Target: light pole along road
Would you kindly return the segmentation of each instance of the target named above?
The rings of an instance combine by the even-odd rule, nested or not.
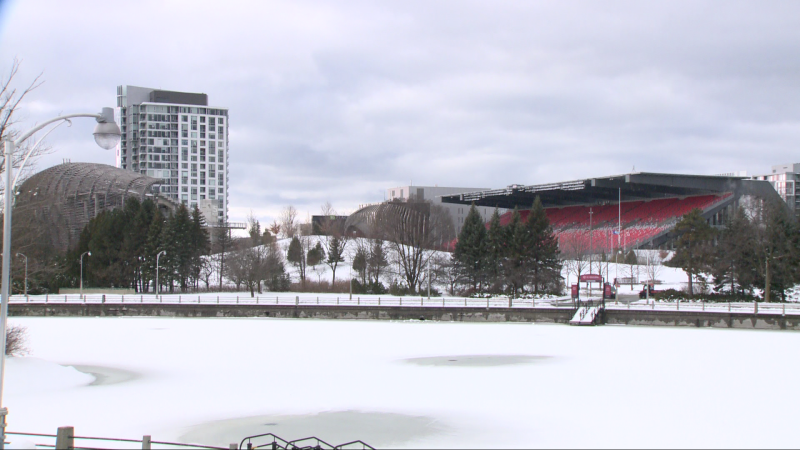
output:
[[[25,266],[24,287],[24,295],[27,300],[28,294],[27,295],[28,289],[28,257],[25,255],[21,253],[17,253],[16,256],[19,257],[23,257],[25,261]]]
[[[32,153],[40,143],[41,139],[28,149],[21,161],[16,169],[17,176],[13,178],[13,156],[17,147],[38,132],[49,126],[54,125],[42,138],[58,126],[64,123],[72,124],[70,119],[81,117],[96,118],[97,124],[93,133],[97,144],[107,150],[115,148],[120,141],[121,133],[119,126],[114,122],[114,109],[105,107],[100,113],[87,113],[63,115],[46,121],[23,133],[16,140],[9,138],[4,139],[5,189],[4,196],[3,226],[2,284],[0,288],[0,339],[2,351],[0,358],[0,450],[4,449],[7,410],[3,405],[3,388],[5,364],[6,334],[6,327],[10,290],[12,207],[15,189],[19,176]]]

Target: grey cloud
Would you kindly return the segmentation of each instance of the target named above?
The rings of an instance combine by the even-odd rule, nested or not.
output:
[[[514,183],[537,183],[628,172],[635,163],[637,170],[712,173],[735,170],[766,171],[770,165],[793,161],[800,128],[800,59],[800,3],[771,1],[675,2],[281,1],[218,4],[214,2],[64,2],[18,1],[5,9],[0,46],[0,69],[16,55],[24,59],[22,78],[44,71],[47,83],[34,94],[26,122],[31,123],[56,113],[95,109],[113,103],[116,84],[130,84],[209,93],[211,103],[231,108],[231,219],[242,220],[251,209],[266,223],[287,203],[314,214],[327,199],[339,210],[352,210],[362,203],[383,200],[383,189],[407,183],[499,187]],[[114,163],[111,155],[96,152],[77,121],[73,129],[61,130],[49,140],[59,150],[41,161],[43,166],[64,159]]]

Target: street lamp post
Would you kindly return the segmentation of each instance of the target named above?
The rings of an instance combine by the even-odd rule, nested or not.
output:
[[[159,259],[162,254],[166,254],[166,251],[162,250],[157,255],[156,276],[156,294],[160,296],[159,272]]]
[[[83,256],[89,254],[87,255],[91,256],[91,252],[90,251],[86,251],[81,254],[80,259],[80,277],[79,292],[81,300],[83,300],[83,279],[82,275],[83,271]]]
[[[27,256],[21,253],[17,253],[16,256],[18,257],[22,256],[25,260],[25,268],[24,289],[24,296],[26,297],[26,301],[27,301],[28,283],[28,260]]]
[[[589,228],[590,233],[589,260],[589,273],[592,274],[593,246],[593,226],[592,222],[593,212],[591,206],[590,208],[589,214],[590,218],[590,230]],[[591,282],[588,282],[589,288],[589,297],[591,300],[592,292]]]
[[[16,140],[8,137],[4,138],[5,190],[4,194],[3,227],[2,283],[0,287],[0,340],[2,352],[0,356],[0,450],[4,448],[7,409],[2,406],[6,340],[6,327],[10,289],[11,241],[12,206],[15,188],[19,176],[32,153],[38,147],[38,142],[27,151],[17,169],[17,177],[13,178],[13,157],[16,148],[36,133],[53,124],[71,123],[71,118],[85,117],[96,118],[97,124],[93,133],[97,144],[107,150],[114,148],[120,140],[121,132],[114,120],[114,112],[112,108],[103,108],[101,112],[93,114],[89,113],[63,115],[46,121],[21,134]]]

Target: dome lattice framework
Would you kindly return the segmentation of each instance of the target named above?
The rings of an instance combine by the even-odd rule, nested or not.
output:
[[[141,202],[148,198],[153,199],[161,209],[174,210],[176,206],[172,201],[158,195],[153,186],[162,184],[161,180],[107,165],[90,163],[65,163],[34,174],[18,188],[13,213],[14,239],[25,237],[47,243],[59,250],[63,251],[76,245],[81,232],[91,219],[101,212],[123,207],[127,199],[136,198]]]

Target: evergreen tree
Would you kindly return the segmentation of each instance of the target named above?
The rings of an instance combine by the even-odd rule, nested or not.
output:
[[[287,250],[287,260],[298,268],[301,284],[305,287],[305,270],[307,261],[306,260],[306,255],[303,249],[303,245],[297,235],[291,238],[290,244]]]
[[[529,231],[526,225],[522,222],[520,212],[516,207],[512,214],[510,223],[505,229],[505,242],[502,265],[504,277],[511,298],[516,298],[519,294],[523,286],[526,282],[526,265],[529,252],[529,244],[530,242]]]
[[[764,295],[765,301],[771,301],[770,294],[771,290],[777,290],[785,302],[785,290],[793,285],[797,279],[798,253],[798,229],[796,219],[790,215],[784,203],[777,201],[765,201],[763,212],[763,229],[758,243],[761,247],[760,251],[763,263],[765,291]]]
[[[164,228],[164,219],[157,207],[154,211],[153,216],[148,228],[147,237],[143,258],[142,269],[142,292],[149,292],[150,281],[155,279],[156,272],[157,254],[162,250],[161,241],[161,235]],[[157,285],[154,290],[158,291]]]
[[[492,286],[492,292],[496,293],[498,289],[502,284],[501,276],[502,272],[503,257],[506,245],[506,235],[505,230],[501,225],[499,213],[496,208],[491,218],[489,228],[487,232],[485,251],[485,270],[486,282]]]
[[[203,258],[207,256],[210,250],[210,239],[209,234],[205,227],[203,216],[196,205],[192,210],[190,231],[191,251],[190,258],[191,274],[191,278],[195,287],[197,287],[200,277],[200,273],[203,262]]]
[[[755,283],[757,277],[755,236],[756,230],[753,224],[747,216],[743,207],[739,207],[728,221],[720,234],[719,242],[714,255],[714,276],[716,285],[721,289],[723,284],[729,283],[731,294],[743,294],[745,289],[751,289]]]
[[[715,231],[702,216],[702,212],[696,208],[684,216],[676,225],[674,230],[679,236],[676,242],[675,254],[665,265],[683,269],[687,274],[689,295],[693,296],[693,279],[697,275],[708,270],[712,262],[713,250],[711,246],[711,242],[715,235]]]
[[[337,234],[335,234],[327,239],[327,258],[325,261],[332,271],[332,285],[335,284],[336,269],[337,269],[339,263],[345,261],[344,257],[347,240]]]
[[[367,265],[368,277],[372,285],[378,285],[380,282],[380,277],[383,272],[389,265],[389,263],[383,241],[376,239],[372,241],[369,255],[367,259]]]
[[[352,261],[352,267],[357,273],[360,278],[361,285],[366,285],[367,267],[367,262],[368,254],[366,249],[362,247],[358,247]]]
[[[473,291],[478,291],[484,274],[487,260],[487,233],[486,228],[474,203],[473,203],[464,221],[464,224],[458,238],[452,258],[456,262],[463,272],[463,275],[468,279]]]
[[[528,261],[528,266],[534,289],[534,294],[538,294],[540,289],[544,289],[549,284],[553,285],[560,284],[561,265],[559,257],[558,241],[548,219],[540,198],[538,195],[534,201],[526,222],[529,241],[527,245],[531,252]]]

